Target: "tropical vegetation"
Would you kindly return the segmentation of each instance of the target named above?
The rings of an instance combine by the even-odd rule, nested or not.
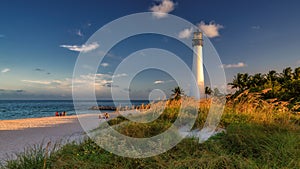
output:
[[[172,90],[172,94],[171,97],[176,100],[180,100],[181,98],[184,94],[184,93],[183,89],[178,86],[176,87]]]
[[[295,105],[299,105],[300,101],[300,67],[295,68],[294,70],[290,67],[284,69],[280,74],[274,70],[272,70],[265,74],[259,73],[252,75],[247,74],[249,73],[239,73],[236,75],[231,83],[228,84],[232,86],[232,89],[236,89],[236,92],[232,95],[232,99],[236,97],[240,94],[246,91],[250,93],[261,92],[261,99],[272,99],[276,101],[285,101],[289,103],[288,107],[293,108],[294,111],[300,111],[300,110],[297,106],[295,109]]]

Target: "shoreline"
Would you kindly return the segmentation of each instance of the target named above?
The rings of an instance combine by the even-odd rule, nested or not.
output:
[[[81,118],[89,116],[97,116],[98,118],[99,114],[102,114],[106,112],[104,112],[102,113],[98,113],[78,114],[74,114],[63,116],[54,116],[36,117],[32,117],[16,119],[0,119],[0,131],[7,130],[20,130],[28,128],[47,127],[53,126],[61,124],[68,123],[72,122],[72,120],[76,120],[79,118]],[[120,113],[114,112],[107,112],[113,117],[119,114]]]
[[[80,141],[86,136],[86,132],[96,128],[104,121],[99,119],[99,114],[82,114],[80,115],[74,115],[55,117],[57,116],[51,117],[31,118],[12,120],[0,120],[0,162],[8,159],[15,158],[16,153],[24,152],[25,148],[34,146],[35,145],[47,144],[50,141],[52,145],[56,143],[62,144],[62,145],[71,141]],[[84,124],[85,122],[89,124],[83,128],[81,124]],[[115,117],[113,115],[111,118]]]
[[[78,119],[77,118],[77,115],[69,115],[71,116],[67,116],[55,117],[57,116],[49,117],[40,117],[28,118],[18,119],[4,120],[0,120],[0,131],[7,130],[11,131],[14,130],[21,130],[31,128],[40,128],[53,126],[61,124],[70,123],[74,120]]]
[[[11,131],[16,130],[20,130],[32,128],[36,128],[53,127],[57,125],[63,124],[72,123],[82,117],[87,116],[91,116],[95,115],[96,116],[98,114],[84,114],[80,115],[58,116],[40,117],[26,118],[20,119],[0,120],[0,131],[7,130]]]

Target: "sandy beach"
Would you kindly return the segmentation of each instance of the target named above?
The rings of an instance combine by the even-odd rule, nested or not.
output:
[[[52,144],[69,140],[70,141],[82,139],[85,134],[85,131],[82,127],[78,119],[79,117],[81,122],[90,124],[84,128],[90,130],[95,128],[103,121],[99,119],[97,114],[87,114],[85,115],[79,115],[56,117],[30,118],[26,119],[10,120],[0,120],[0,159],[3,160],[17,152],[23,151],[25,147],[31,146],[35,144],[40,144],[42,143],[47,144],[50,140]]]

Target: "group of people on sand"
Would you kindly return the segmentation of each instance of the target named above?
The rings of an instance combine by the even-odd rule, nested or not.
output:
[[[68,114],[64,111],[60,113],[57,111],[55,112],[55,116],[66,116]]]
[[[104,114],[100,114],[99,117],[99,119],[108,119],[110,117],[108,113],[106,111]]]

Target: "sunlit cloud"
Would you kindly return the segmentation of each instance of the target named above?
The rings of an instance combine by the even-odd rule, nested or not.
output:
[[[186,39],[190,38],[194,30],[192,29],[194,28],[187,28],[185,29],[178,33],[180,34],[177,36],[181,39]]]
[[[112,76],[113,78],[124,77],[129,76],[125,73],[120,73],[122,74],[116,74]]]
[[[72,86],[76,88],[78,87],[81,91],[87,88],[96,87],[96,89],[98,89],[104,86],[106,87],[111,86],[113,86],[112,81],[113,78],[118,78],[128,76],[126,73],[113,75],[107,74],[103,74],[99,73],[97,74],[90,74],[82,75],[78,77],[74,78],[68,78],[61,80],[31,80],[25,79],[20,81],[33,85],[45,86],[43,87],[47,88],[51,88],[55,87],[57,91],[58,90],[63,90],[61,89],[71,90]]]
[[[155,83],[153,84],[163,84],[165,82],[161,80],[157,80],[153,82]]]
[[[20,81],[23,85],[26,91],[26,95],[32,98],[43,98],[47,97],[56,98],[72,98],[72,91],[76,93],[76,97],[83,99],[91,99],[91,91],[96,94],[97,97],[102,98],[111,98],[112,94],[111,90],[113,90],[117,93],[116,97],[123,98],[123,95],[128,94],[129,90],[125,91],[124,89],[128,89],[129,88],[123,85],[122,81],[127,79],[128,74],[124,73],[116,74],[99,73],[93,74],[95,73],[88,73],[90,74],[79,75],[73,78],[65,78],[57,80],[41,79],[25,79]],[[169,81],[164,81],[163,83],[167,83]],[[157,83],[161,83],[163,82],[155,82]]]
[[[220,36],[219,30],[223,28],[224,28],[224,26],[219,24],[214,23],[216,22],[211,21],[210,23],[206,24],[205,22],[201,21],[198,25],[199,29],[201,29],[207,37],[212,38]]]
[[[169,13],[174,10],[174,6],[175,6],[174,2],[170,0],[161,0],[159,1],[160,3],[151,7],[150,10],[151,11],[153,12],[153,16],[159,19],[162,18],[166,17],[168,13]]]
[[[242,62],[240,62],[236,64],[224,64],[220,67],[225,68],[240,68],[248,66],[244,63]]]
[[[45,85],[49,85],[53,82],[49,81],[45,81],[33,80],[21,80],[22,82],[29,83],[38,84]]]
[[[7,68],[4,69],[0,72],[5,73],[12,71],[10,70],[12,69]]]
[[[85,53],[96,49],[100,46],[99,45],[97,42],[94,42],[90,44],[84,44],[80,46],[76,45],[60,45],[60,47],[66,48],[72,51],[83,52]]]
[[[102,63],[100,64],[102,67],[106,67],[110,65],[107,63]]]

